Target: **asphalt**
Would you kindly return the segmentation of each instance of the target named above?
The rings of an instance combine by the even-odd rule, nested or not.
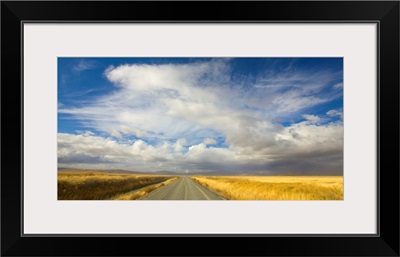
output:
[[[224,200],[223,198],[214,192],[196,182],[192,178],[183,176],[177,180],[167,185],[156,190],[139,199],[142,200]]]

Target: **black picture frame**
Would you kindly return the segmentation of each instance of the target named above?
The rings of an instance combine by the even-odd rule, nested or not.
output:
[[[283,1],[231,2],[176,2],[88,1],[84,2],[22,1],[1,1],[1,143],[1,255],[8,256],[206,256],[399,256],[399,1],[323,1],[297,2]],[[183,235],[138,235],[134,236],[102,235],[59,236],[49,235],[29,237],[22,233],[22,194],[23,144],[22,81],[22,23],[27,22],[109,22],[109,21],[132,22],[227,22],[231,23],[260,22],[308,22],[377,23],[379,32],[378,41],[378,147],[378,234],[369,236],[356,234],[342,235]],[[155,247],[144,247],[149,244]]]

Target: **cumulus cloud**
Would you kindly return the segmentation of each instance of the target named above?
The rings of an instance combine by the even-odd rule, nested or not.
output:
[[[215,139],[211,138],[207,138],[202,142],[206,145],[213,145],[217,144],[217,141]]]
[[[302,116],[307,120],[309,124],[319,124],[321,120],[321,118],[315,115],[305,114]]]
[[[110,167],[144,171],[154,171],[165,170],[178,172],[188,169],[193,172],[207,172],[216,171],[229,173],[242,172],[260,172],[268,174],[277,174],[281,173],[288,174],[341,174],[343,153],[343,124],[338,122],[320,126],[303,121],[281,129],[275,136],[273,143],[266,145],[261,141],[252,141],[254,145],[242,145],[225,148],[207,147],[205,143],[188,146],[186,139],[179,139],[174,142],[163,141],[153,146],[141,140],[136,140],[130,143],[123,143],[111,138],[104,138],[87,132],[76,135],[62,133],[58,134],[59,163],[65,167],[75,167],[77,162],[82,167],[91,167],[95,164],[108,164],[104,167]],[[259,142],[258,146],[254,142]]]
[[[329,110],[326,114],[330,116],[339,116],[342,120],[343,118],[343,112],[338,110]]]
[[[102,136],[88,132],[74,134],[58,133],[58,156],[60,165],[71,166],[78,164],[90,167],[95,163],[104,163],[103,167],[109,167],[148,171],[166,170],[175,171],[188,170],[192,172],[204,171],[237,172],[253,171],[269,173],[279,172],[290,173],[301,173],[314,172],[326,166],[326,172],[340,174],[342,170],[343,123],[338,122],[321,125],[322,121],[320,117],[311,113],[299,114],[307,108],[330,101],[341,96],[339,92],[327,93],[326,89],[335,77],[332,73],[325,71],[319,73],[291,72],[276,74],[265,74],[252,80],[235,80],[231,78],[229,62],[224,59],[186,64],[147,65],[143,64],[112,66],[105,70],[104,75],[116,88],[111,94],[103,95],[76,107],[63,105],[59,107],[59,113],[68,115],[93,131],[99,131],[106,134]],[[286,127],[274,121],[276,117],[289,117],[293,115],[301,115],[305,120]],[[224,147],[218,147],[216,138],[223,139]],[[334,116],[340,114],[329,111],[327,115]]]

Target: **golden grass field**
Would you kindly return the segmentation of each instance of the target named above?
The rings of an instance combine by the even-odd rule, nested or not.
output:
[[[122,194],[116,196],[111,199],[113,200],[135,200],[140,198],[159,188],[164,186],[178,179],[176,178],[178,177],[173,177],[163,182],[153,185],[147,186],[135,191]]]
[[[343,176],[196,176],[192,179],[218,193],[225,198],[231,200],[343,200]]]
[[[111,200],[136,199],[160,187],[169,180],[174,179],[174,177],[157,175],[142,175],[120,174],[111,174],[99,172],[81,172],[58,172],[58,200]]]

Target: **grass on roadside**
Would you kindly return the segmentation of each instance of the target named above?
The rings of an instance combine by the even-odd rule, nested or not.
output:
[[[172,182],[178,179],[176,178],[178,177],[173,177],[163,182],[153,185],[147,186],[143,188],[136,190],[135,191],[122,194],[116,196],[111,200],[135,200],[140,198],[143,197],[151,192]]]
[[[116,196],[149,186],[150,185],[154,185],[163,182],[172,178],[171,176],[147,175],[116,174],[110,174],[99,172],[58,172],[58,200],[109,200]]]
[[[220,194],[227,199],[236,200],[343,200],[343,176],[232,176],[228,177],[220,176],[197,176],[192,178],[201,184]]]

